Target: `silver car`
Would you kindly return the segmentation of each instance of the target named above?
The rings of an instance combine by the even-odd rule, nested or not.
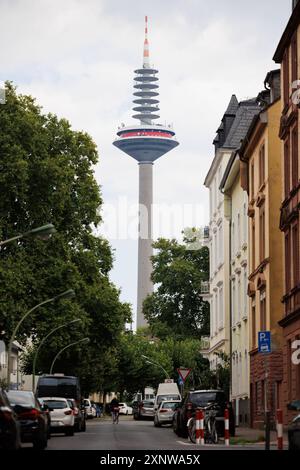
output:
[[[57,397],[43,397],[44,404],[48,406],[50,412],[51,420],[51,432],[57,432],[66,434],[68,436],[73,436],[74,434],[75,418],[74,413],[67,400],[68,399]]]
[[[159,406],[157,410],[155,411],[154,420],[154,425],[155,427],[159,427],[163,425],[164,424],[171,424],[173,423],[173,419],[174,413],[176,409],[181,402],[180,400],[176,400],[172,401],[162,401]]]

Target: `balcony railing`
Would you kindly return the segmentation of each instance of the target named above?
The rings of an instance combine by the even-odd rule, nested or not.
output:
[[[208,281],[202,281],[201,284],[201,293],[202,295],[206,295],[210,294],[210,282]]]

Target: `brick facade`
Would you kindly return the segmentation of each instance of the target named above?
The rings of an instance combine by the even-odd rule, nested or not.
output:
[[[267,355],[259,354],[257,350],[250,352],[250,377],[251,399],[251,426],[258,429],[264,429],[265,409],[271,412],[271,417],[273,428],[275,423],[276,411],[281,405],[282,397],[282,382],[283,372],[282,351],[280,350]]]

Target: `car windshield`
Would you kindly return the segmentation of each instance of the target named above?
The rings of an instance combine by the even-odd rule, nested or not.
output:
[[[119,403],[119,406],[125,406],[125,403]]]
[[[177,404],[176,402],[163,402],[161,406],[162,408],[167,409],[174,410]]]
[[[176,400],[180,400],[180,396],[178,395],[159,395],[157,399],[157,403],[159,404],[163,401]]]
[[[217,398],[218,398],[216,392],[206,392],[202,393],[192,393],[190,398],[192,403],[197,406],[207,406],[208,404],[209,403],[218,401]]]
[[[63,409],[68,407],[67,403],[66,401],[52,400],[48,400],[44,402],[50,407],[54,409]]]
[[[152,408],[154,407],[154,403],[151,401],[144,401],[143,403],[143,407]]]
[[[90,405],[89,401],[85,399],[84,402],[85,407],[86,406],[90,406]]]
[[[73,401],[71,400],[67,400],[68,403],[71,408],[74,409],[75,406]]]
[[[9,391],[8,390],[7,395],[11,404],[14,405],[18,405],[35,406],[34,396],[30,393],[14,391]]]

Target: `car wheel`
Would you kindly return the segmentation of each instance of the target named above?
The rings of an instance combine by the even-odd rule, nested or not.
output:
[[[65,433],[66,436],[73,436],[74,434],[74,426],[72,426],[68,428]]]
[[[126,412],[126,415],[128,415],[128,409]]]
[[[81,428],[81,432],[85,432],[86,430],[86,420],[84,420],[82,425]]]

